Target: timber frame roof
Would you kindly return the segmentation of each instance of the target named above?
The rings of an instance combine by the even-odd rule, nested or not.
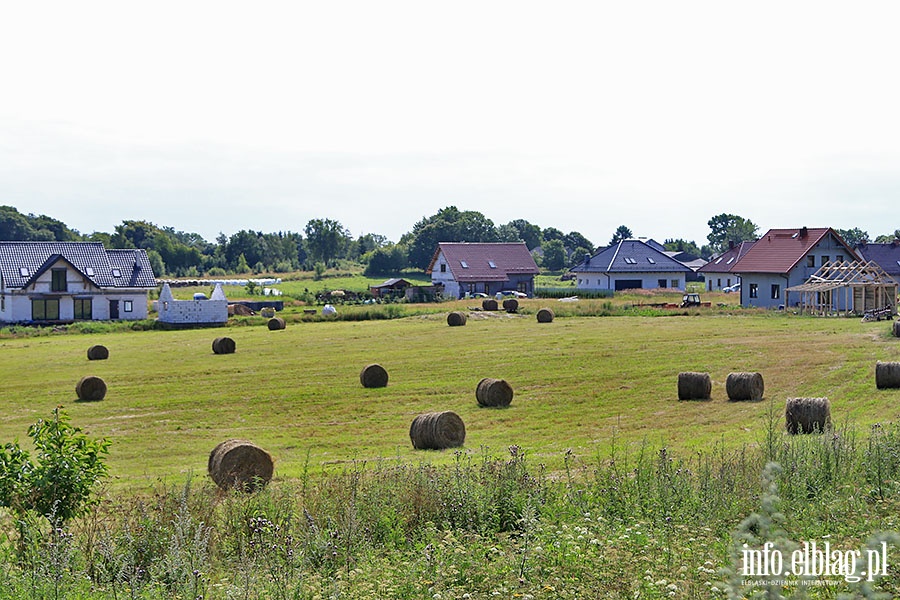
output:
[[[844,287],[897,287],[899,283],[889,275],[875,261],[829,262],[825,264],[803,284],[786,288],[787,292],[819,292],[832,290]]]

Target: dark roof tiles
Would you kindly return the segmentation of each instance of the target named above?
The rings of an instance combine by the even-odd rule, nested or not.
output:
[[[106,250],[100,242],[17,242],[5,241],[0,243],[0,273],[5,287],[12,288],[20,288],[28,284],[35,275],[45,270],[61,259],[66,261],[100,288],[119,288],[128,287],[151,288],[157,285],[145,250]],[[113,269],[118,269],[120,277],[114,277]]]

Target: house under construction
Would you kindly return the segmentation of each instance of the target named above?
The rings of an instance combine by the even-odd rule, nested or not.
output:
[[[827,262],[803,284],[787,288],[787,292],[800,294],[800,313],[827,315],[853,314],[891,318],[897,311],[898,282],[891,277],[874,261],[854,261],[852,262]]]

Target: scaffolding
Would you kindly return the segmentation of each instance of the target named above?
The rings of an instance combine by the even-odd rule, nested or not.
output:
[[[802,296],[799,305],[800,313],[823,315],[876,315],[890,319],[897,311],[898,283],[874,261],[832,262],[828,261],[803,284],[787,288],[788,293],[798,293]]]

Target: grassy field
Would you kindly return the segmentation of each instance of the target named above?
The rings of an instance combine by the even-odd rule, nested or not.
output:
[[[233,437],[250,439],[274,454],[277,478],[295,479],[307,468],[327,468],[352,461],[451,462],[454,454],[414,451],[407,436],[411,420],[423,411],[452,410],[461,416],[467,426],[466,453],[501,452],[516,444],[553,470],[559,470],[567,450],[586,457],[607,453],[612,438],[627,444],[648,443],[680,450],[701,450],[721,441],[730,446],[759,442],[771,404],[780,412],[787,397],[830,397],[834,419],[864,425],[898,418],[900,391],[874,389],[875,360],[900,361],[900,345],[885,323],[862,323],[857,319],[821,319],[764,313],[668,317],[558,318],[551,324],[537,324],[532,315],[472,312],[466,327],[448,328],[443,313],[383,321],[294,323],[282,331],[270,331],[263,325],[201,330],[128,332],[97,335],[63,335],[0,340],[0,372],[5,392],[0,400],[0,440],[24,439],[27,426],[60,404],[86,432],[112,440],[109,468],[118,485],[130,486],[158,479],[181,480],[186,472],[204,473],[208,452],[220,441]],[[724,385],[728,372],[755,371],[764,374],[767,398],[761,402],[727,402]],[[479,409],[473,391],[482,377],[506,378],[516,391],[513,404],[506,410]],[[709,372],[713,381],[712,402],[678,402],[676,379],[680,371]],[[84,375],[102,376],[109,388],[105,401],[94,403],[75,402],[75,384]],[[387,389],[364,389],[359,382],[359,371],[372,361],[383,365],[391,377]],[[213,355],[210,342],[222,334],[234,338],[238,347],[234,355]],[[98,343],[110,348],[109,361],[87,361],[86,349]]]

